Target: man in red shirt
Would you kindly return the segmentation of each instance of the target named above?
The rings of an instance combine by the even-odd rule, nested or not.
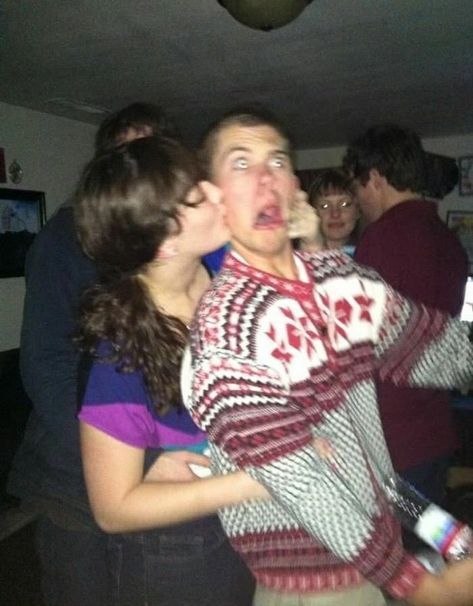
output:
[[[454,316],[460,313],[468,270],[467,256],[457,238],[438,217],[436,204],[423,198],[422,193],[425,189],[425,154],[418,136],[409,130],[392,125],[384,125],[371,128],[348,146],[344,160],[344,167],[354,178],[354,190],[362,212],[370,223],[362,236],[355,253],[355,260],[375,268],[385,280],[403,295],[431,307],[443,310]],[[448,461],[455,447],[455,440],[448,392],[430,389],[396,387],[392,384],[377,381],[378,399],[384,431],[395,469],[434,501],[441,502],[444,494]]]

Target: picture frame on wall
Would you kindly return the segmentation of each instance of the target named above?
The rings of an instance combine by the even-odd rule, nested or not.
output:
[[[458,158],[459,178],[459,194],[462,196],[473,196],[473,155],[469,155]]]
[[[453,210],[447,212],[447,226],[457,235],[467,254],[469,262],[469,270],[470,274],[473,274],[473,211]]]
[[[0,188],[0,278],[19,277],[24,275],[26,254],[36,235],[44,224],[46,219],[45,202],[45,193],[40,191],[5,188]]]

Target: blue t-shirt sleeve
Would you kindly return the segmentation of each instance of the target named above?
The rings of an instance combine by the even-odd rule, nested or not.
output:
[[[91,367],[82,405],[78,415],[80,420],[129,445],[139,448],[158,448],[166,450],[178,450],[183,449],[203,452],[207,444],[205,435],[193,422],[187,410],[170,410],[164,415],[156,414],[140,372],[123,373],[118,371],[114,364],[95,361]]]
[[[156,432],[156,424],[149,409],[147,395],[139,373],[120,373],[113,364],[96,362],[92,364],[82,405],[79,414],[80,420],[127,444],[140,448],[153,447],[158,447]]]

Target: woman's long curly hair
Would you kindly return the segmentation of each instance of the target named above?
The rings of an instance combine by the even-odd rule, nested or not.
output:
[[[180,406],[179,372],[182,355],[187,339],[187,328],[180,320],[157,308],[144,281],[140,275],[149,263],[155,261],[157,251],[165,239],[180,230],[179,214],[190,190],[202,177],[200,168],[193,154],[174,141],[154,138],[141,138],[95,157],[84,169],[75,197],[74,214],[77,234],[84,252],[96,262],[101,278],[100,283],[86,291],[82,299],[79,328],[76,341],[80,349],[104,361],[116,363],[121,372],[140,371],[157,411],[163,413],[171,406]]]

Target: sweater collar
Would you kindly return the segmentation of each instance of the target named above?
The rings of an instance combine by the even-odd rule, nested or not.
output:
[[[299,275],[299,279],[295,280],[280,277],[255,268],[247,264],[245,260],[239,255],[235,251],[231,251],[226,257],[222,269],[230,269],[234,274],[248,278],[258,283],[268,286],[283,295],[297,298],[309,295],[313,291],[314,283],[313,277],[305,260],[296,252],[293,253],[296,267]]]

